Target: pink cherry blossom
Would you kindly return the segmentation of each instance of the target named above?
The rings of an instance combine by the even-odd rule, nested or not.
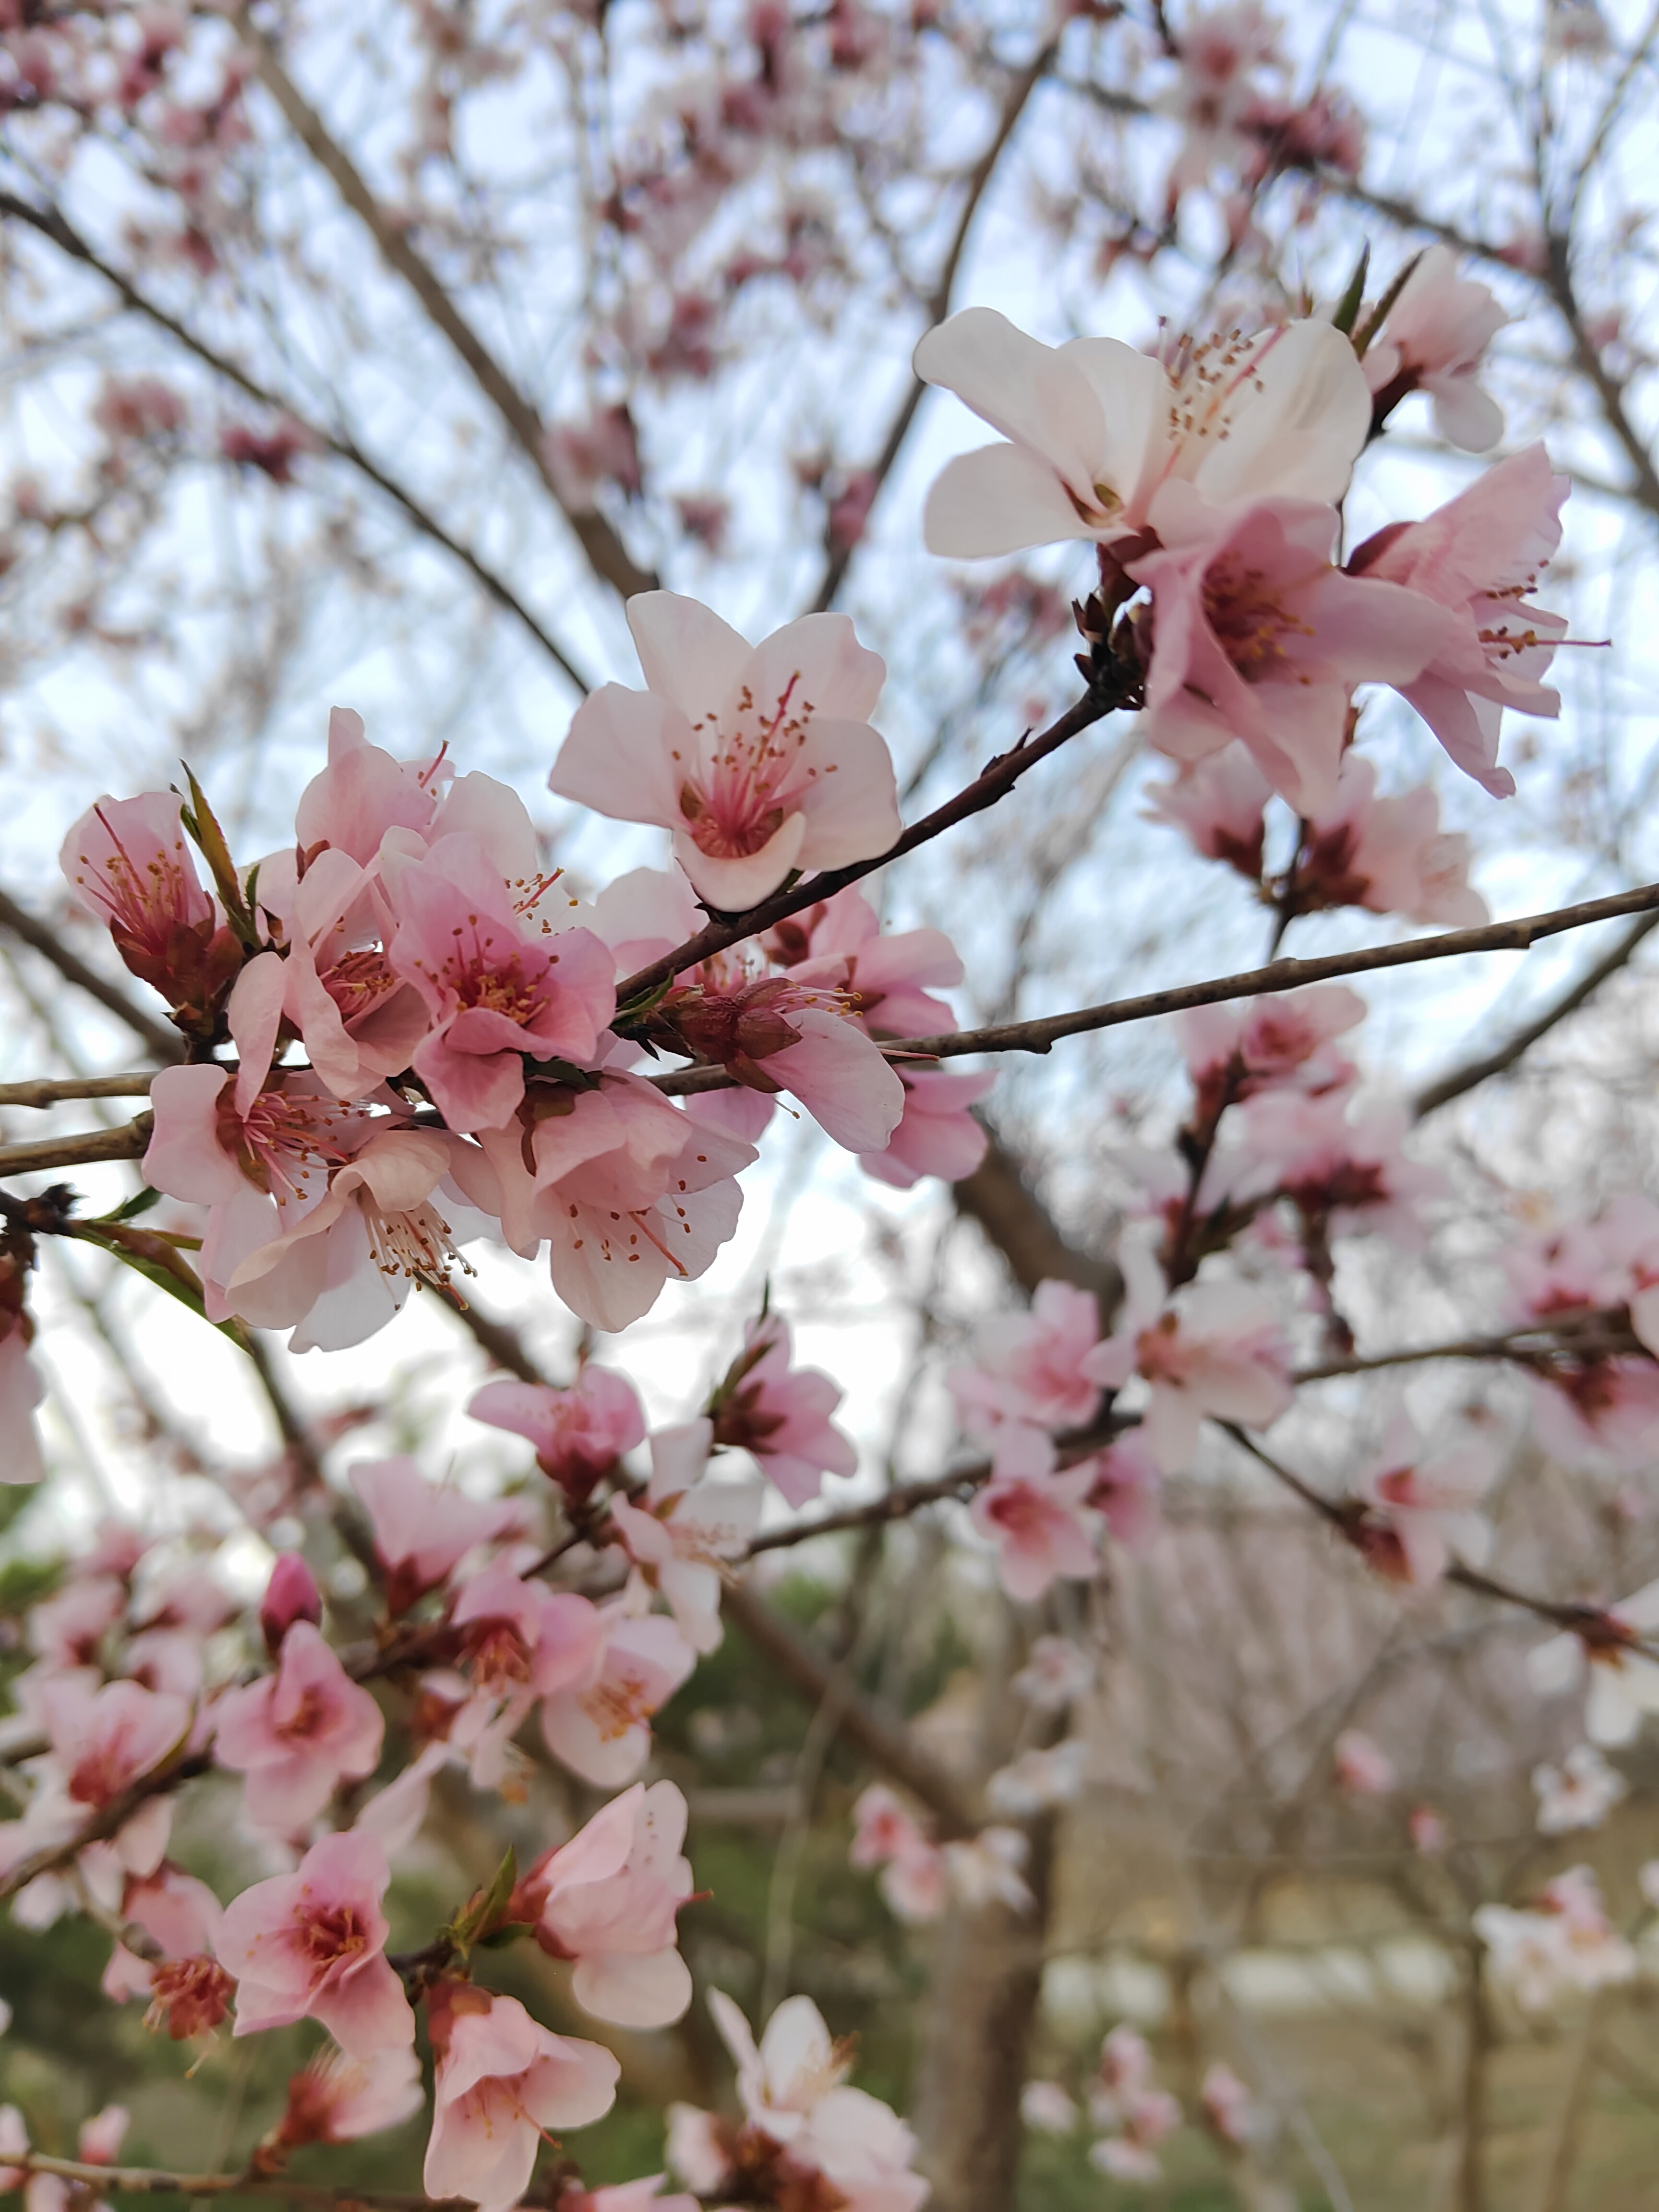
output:
[[[1473,1917],[1474,1929],[1487,1948],[1489,1968],[1495,1980],[1510,1988],[1523,2010],[1543,2011],[1554,2006],[1565,1993],[1592,1990],[1633,1980],[1638,1972],[1637,1954],[1608,1923],[1595,1873],[1586,1866],[1570,1868],[1544,1887],[1533,1911],[1518,1911],[1492,1903],[1478,1907]]]
[[[219,926],[212,899],[202,887],[185,839],[179,798],[169,793],[151,793],[125,801],[103,797],[69,830],[59,857],[64,873],[86,911],[108,927],[118,951],[129,969],[158,990],[174,1006],[206,1000],[234,973],[240,956],[228,933]]]
[[[1085,337],[1053,349],[1024,334],[996,311],[975,307],[953,316],[922,337],[914,360],[919,378],[952,391],[1011,443],[981,448],[950,461],[929,492],[923,526],[928,550],[951,558],[979,558],[1069,538],[1109,544],[1164,527],[1162,491],[1172,483],[1188,488],[1201,502],[1226,506],[1266,496],[1332,501],[1340,498],[1370,427],[1370,393],[1347,339],[1318,322],[1297,322],[1252,336],[1181,343],[1164,362],[1111,338]]]
[[[693,1672],[696,1654],[672,1620],[604,1608],[605,1633],[603,1651],[592,1672],[583,1681],[545,1697],[541,1706],[541,1725],[550,1751],[570,1771],[597,1788],[618,1788],[632,1781],[650,1753],[650,1717]]]
[[[459,1162],[458,1139],[428,1131],[397,1128],[374,1133],[349,1162],[331,1174],[327,1193],[275,1239],[257,1244],[228,1275],[223,1299],[230,1310],[260,1328],[293,1328],[290,1349],[343,1349],[361,1342],[398,1310],[416,1282],[445,1288],[460,1260],[451,1224],[462,1218],[459,1197],[450,1197],[447,1178]]]
[[[422,2108],[426,2100],[418,2057],[411,2045],[396,2044],[366,2055],[349,2056],[340,2050],[325,2048],[289,2079],[284,2114],[269,2139],[285,2151],[316,2142],[340,2143],[394,2128]]]
[[[477,837],[456,834],[438,839],[422,860],[398,872],[393,890],[398,924],[387,951],[392,969],[422,992],[433,1026],[410,1063],[451,1128],[463,1132],[505,1125],[524,1097],[524,1055],[584,1063],[591,1060],[615,1009],[612,955],[599,938],[581,928],[557,931],[536,919],[534,903],[514,901]]]
[[[63,1672],[80,1668],[100,1666],[100,1646],[106,1632],[125,1614],[127,1595],[122,1583],[111,1576],[94,1575],[74,1582],[30,1609],[27,1640],[48,1672]]]
[[[1148,817],[1164,820],[1180,829],[1200,855],[1225,862],[1254,884],[1260,881],[1264,864],[1265,809],[1273,790],[1245,744],[1234,741],[1212,755],[1183,764],[1172,781],[1147,786]]]
[[[709,1407],[716,1443],[748,1449],[791,1506],[801,1506],[819,1494],[824,1473],[849,1477],[858,1470],[856,1448],[829,1419],[844,1393],[819,1370],[791,1368],[792,1340],[788,1322],[780,1316],[769,1315],[746,1325],[744,1349],[717,1389]]]
[[[1291,1403],[1288,1350],[1271,1305],[1261,1293],[1241,1283],[1212,1280],[1190,1284],[1168,1299],[1157,1265],[1139,1245],[1125,1249],[1126,1300],[1114,1334],[1088,1356],[1085,1370],[1105,1388],[1118,1389],[1136,1372],[1151,1386],[1143,1427],[1152,1456],[1165,1474],[1185,1471],[1196,1450],[1201,1422],[1206,1416],[1265,1428]]]
[[[413,2042],[415,2019],[398,1977],[384,1955],[388,1927],[380,1904],[391,1876],[380,1840],[357,1831],[327,1835],[307,1851],[294,1873],[255,1884],[228,1905],[215,1942],[218,1957],[237,1980],[237,2037],[314,2017],[350,2057],[371,2059],[384,2048]]]
[[[1421,254],[1364,355],[1362,368],[1379,411],[1385,414],[1407,392],[1421,388],[1433,400],[1436,427],[1449,442],[1469,452],[1484,452],[1498,443],[1504,432],[1504,412],[1476,380],[1488,342],[1510,318],[1487,285],[1455,276],[1455,257],[1447,246],[1435,244]]]
[[[191,1711],[184,1698],[118,1680],[89,1689],[82,1676],[66,1675],[43,1686],[39,1703],[53,1760],[70,1804],[96,1814],[117,1802],[131,1786],[183,1747],[191,1729]],[[167,1844],[171,1808],[167,1798],[159,1795],[141,1804],[109,1844],[91,1847],[101,1856],[112,1855],[125,1872],[143,1875],[154,1871]]]
[[[706,1418],[652,1436],[653,1472],[646,1510],[619,1495],[611,1500],[611,1514],[629,1556],[648,1586],[661,1594],[684,1638],[701,1655],[717,1649],[723,1637],[720,1619],[722,1562],[739,1558],[758,1524],[765,1494],[763,1482],[697,1477],[712,1442],[713,1425]]]
[[[213,2031],[228,2013],[234,1990],[230,1977],[212,1954],[223,1912],[217,1898],[205,1884],[165,1861],[149,1875],[126,1881],[121,1904],[123,1919],[141,1928],[166,1954],[160,1962],[141,1958],[118,1942],[105,1970],[100,1986],[115,2002],[141,1996],[148,1999],[147,2025],[165,2027],[175,2041]]]
[[[626,2183],[604,2185],[591,2191],[570,2191],[559,2201],[558,2212],[701,2212],[697,2199],[682,2192],[659,2195],[666,2176],[660,2173]]]
[[[307,854],[319,846],[340,849],[362,866],[374,860],[387,830],[399,828],[424,835],[430,829],[439,802],[439,784],[447,771],[441,757],[426,763],[404,763],[367,741],[362,717],[352,709],[331,709],[327,736],[328,765],[306,786],[295,812],[298,846]]]
[[[1253,1099],[1240,1111],[1235,1149],[1218,1156],[1215,1166],[1229,1195],[1246,1202],[1275,1193],[1290,1200],[1309,1218],[1327,1223],[1331,1234],[1377,1233],[1410,1250],[1421,1244],[1423,1202],[1446,1194],[1449,1186],[1442,1170],[1407,1158],[1401,1148],[1411,1123],[1405,1108],[1393,1102],[1358,1102],[1342,1091],[1314,1097],[1280,1090]]]
[[[883,1152],[860,1155],[860,1166],[871,1176],[900,1189],[908,1189],[924,1176],[935,1176],[951,1182],[971,1175],[983,1158],[988,1140],[986,1131],[969,1109],[989,1091],[996,1080],[994,1071],[959,1073],[943,1068],[898,1068],[905,1095],[903,1115]]]
[[[1130,1430],[1096,1455],[1091,1463],[1092,1482],[1085,1502],[1102,1516],[1110,1539],[1131,1551],[1145,1550],[1163,1526],[1160,1498],[1164,1474],[1148,1439],[1137,1430]]]
[[[432,2005],[434,2041],[438,2051],[433,2126],[423,2166],[423,2187],[432,2199],[461,2197],[479,2205],[482,2212],[506,2212],[525,2194],[544,2131],[588,2125],[611,2110],[620,2071],[617,2059],[598,2045],[555,2034],[539,2026],[516,2000],[462,1984],[440,1984],[447,2002]]]
[[[125,2107],[111,2105],[88,2118],[79,2128],[76,2154],[79,2163],[96,2166],[113,2165],[126,2134],[130,2116]],[[23,2191],[25,2212],[70,2212],[70,2208],[93,2205],[93,2212],[109,2212],[109,2208],[94,2198],[92,2191],[84,2185],[76,2186],[60,2175],[38,2172],[29,2175]]]
[[[1086,1746],[1079,1738],[1071,1738],[1059,1744],[1030,1750],[989,1776],[985,1788],[988,1808],[1006,1819],[1024,1820],[1078,1798],[1087,1778],[1088,1757]]]
[[[1060,1280],[1047,1280],[1037,1285],[1028,1313],[998,1316],[981,1323],[975,1331],[973,1367],[953,1371],[946,1379],[965,1425],[990,1431],[1006,1419],[1051,1429],[1080,1427],[1091,1419],[1099,1403],[1099,1389],[1081,1372],[1081,1362],[1100,1337],[1099,1307],[1093,1294]]]
[[[645,1418],[632,1384],[616,1372],[591,1364],[583,1367],[574,1384],[565,1389],[507,1379],[488,1383],[475,1394],[466,1408],[471,1418],[527,1438],[535,1448],[538,1465],[573,1501],[586,1498],[599,1483],[615,1470],[622,1455],[636,1447],[645,1437]]]
[[[1098,1522],[1085,1502],[1094,1481],[1094,1469],[1089,1462],[1057,1472],[1054,1442],[1041,1431],[1008,1422],[995,1433],[991,1480],[975,1494],[970,1510],[975,1527],[998,1547],[998,1574],[1006,1593],[1018,1601],[1031,1601],[1043,1595],[1057,1577],[1091,1579],[1098,1570]]]
[[[1397,1788],[1397,1773],[1393,1763],[1370,1737],[1359,1729],[1350,1728],[1340,1733],[1332,1749],[1337,1784],[1349,1797],[1387,1796]]]
[[[1388,1577],[1417,1587],[1430,1587],[1442,1577],[1455,1556],[1478,1565],[1490,1547],[1491,1530],[1476,1509],[1498,1474],[1495,1453],[1481,1443],[1470,1443],[1426,1456],[1408,1422],[1396,1421],[1377,1459],[1355,1482],[1356,1493],[1369,1508],[1361,1547],[1371,1566]]]
[[[1200,2100],[1206,2124],[1221,2141],[1236,2147],[1247,2146],[1261,2124],[1247,2086],[1224,2062],[1212,2062],[1206,2069],[1200,2087]]]
[[[412,1459],[404,1457],[356,1464],[349,1471],[350,1481],[369,1518],[377,1559],[386,1573],[387,1608],[394,1617],[406,1611],[425,1592],[443,1584],[470,1552],[526,1528],[525,1501],[515,1499],[477,1500],[453,1487],[428,1481]]]
[[[288,1629],[276,1671],[249,1685],[224,1692],[216,1705],[215,1757],[220,1765],[245,1773],[244,1816],[253,1827],[291,1835],[323,1809],[343,1778],[361,1779],[372,1772],[380,1757],[384,1732],[383,1716],[368,1692],[352,1681],[316,1626],[301,1620]]]
[[[854,1832],[848,1862],[857,1870],[870,1871],[926,1840],[919,1824],[895,1793],[884,1784],[873,1784],[866,1788],[853,1805]]]
[[[685,1797],[673,1784],[664,1781],[647,1787],[637,1783],[605,1807],[568,1844],[543,1856],[521,1880],[514,1909],[534,1921],[537,1941],[551,1956],[575,1960],[572,1988],[578,2004],[599,2019],[631,2028],[664,2027],[682,2017],[692,1999],[691,1977],[677,1948],[676,1913],[694,1888],[690,1867],[681,1853],[687,1819]]]
[[[1013,1677],[1011,1686],[1039,1712],[1061,1712],[1093,1686],[1097,1669],[1092,1656],[1069,1638],[1049,1635],[1035,1639],[1025,1664]]]
[[[1225,1105],[1242,1102],[1267,1091],[1286,1087],[1313,1097],[1347,1089],[1357,1080],[1358,1069],[1334,1044],[1365,1018],[1365,1000],[1342,985],[1314,985],[1291,993],[1268,995],[1239,1005],[1195,1008],[1176,1017],[1183,1051],[1197,1092],[1192,1119],[1197,1128],[1209,1128]]]
[[[549,782],[556,793],[617,818],[657,823],[674,832],[674,854],[699,895],[717,908],[737,911],[766,898],[793,869],[830,869],[882,854],[899,836],[896,788],[887,745],[868,723],[885,673],[882,659],[859,646],[847,617],[809,615],[753,647],[706,607],[675,594],[654,591],[632,599],[626,608],[648,689],[643,694],[608,684],[580,707]]]
[[[331,848],[313,854],[299,874],[300,853],[274,854],[260,865],[259,906],[279,915],[286,938],[283,1008],[285,1021],[298,1032],[316,1078],[337,1099],[357,1100],[374,1090],[377,1081],[405,1070],[430,1026],[422,994],[393,972],[380,941],[388,924],[378,868],[363,866],[342,848]]]
[[[279,1650],[287,1631],[297,1620],[317,1625],[321,1621],[321,1599],[313,1576],[300,1553],[280,1553],[274,1565],[259,1609],[259,1625],[267,1650],[274,1657]]]
[[[903,1805],[884,1785],[872,1784],[866,1789],[854,1806],[854,1834],[848,1861],[858,1870],[882,1869],[879,1885],[884,1899],[897,1918],[911,1925],[937,1919],[947,1900],[946,1864],[943,1853],[927,1836]]]
[[[589,1088],[532,1084],[520,1114],[507,1131],[483,1133],[480,1142],[492,1183],[469,1182],[474,1200],[500,1218],[509,1244],[528,1255],[546,1238],[554,1287],[572,1310],[599,1328],[619,1330],[649,1310],[666,1280],[701,1275],[735,1227],[742,1198],[732,1177],[757,1157],[751,1146],[691,1120],[648,1084],[630,1074],[606,1073]]]
[[[499,1562],[469,1579],[455,1604],[450,1620],[461,1637],[464,1672],[471,1694],[449,1727],[450,1743],[469,1753],[472,1784],[480,1789],[500,1788],[509,1771],[511,1741],[537,1699],[588,1680],[599,1660],[605,1633],[603,1619],[590,1601],[575,1592],[550,1590],[538,1583],[527,1583]]]
[[[930,927],[884,934],[875,911],[857,885],[849,885],[828,900],[776,925],[764,940],[765,951],[801,983],[836,992],[874,1036],[906,1037],[946,1033],[957,1026],[952,1009],[923,986],[950,987],[963,981],[963,960],[944,933]]]
[[[1567,625],[1563,618],[1527,604],[1526,595],[1561,538],[1560,513],[1569,479],[1553,473],[1545,447],[1535,442],[1484,472],[1469,488],[1420,522],[1389,526],[1359,547],[1347,566],[1354,575],[1404,586],[1448,612],[1451,628],[1414,672],[1386,677],[1431,727],[1453,762],[1496,797],[1513,793],[1514,778],[1496,763],[1504,707],[1547,718],[1559,714],[1559,696],[1540,681]]]
[[[1360,594],[1355,578],[1331,565],[1340,523],[1332,507],[1275,495],[1216,516],[1197,510],[1168,514],[1164,548],[1130,562],[1127,573],[1153,593],[1144,733],[1149,744],[1180,761],[1199,761],[1240,738],[1274,789],[1305,816],[1332,806],[1346,732],[1351,688],[1366,679],[1407,684],[1455,641],[1455,624],[1443,606],[1395,583]]]
[[[1022,2087],[1019,2112],[1024,2126],[1041,2133],[1068,2136],[1078,2123],[1079,2111],[1075,2101],[1058,2082],[1032,2079]]]
[[[1489,918],[1486,902],[1468,883],[1472,846],[1467,836],[1440,831],[1438,796],[1427,786],[1419,786],[1396,798],[1377,796],[1376,766],[1351,751],[1342,759],[1334,805],[1307,822],[1293,878],[1293,896],[1297,912],[1349,904],[1428,922],[1460,926],[1478,925]]]

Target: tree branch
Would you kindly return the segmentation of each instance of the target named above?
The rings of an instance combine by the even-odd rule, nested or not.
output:
[[[566,502],[555,482],[544,446],[544,428],[538,414],[460,312],[404,227],[383,208],[353,161],[286,71],[275,46],[254,22],[246,0],[234,0],[226,12],[253,57],[258,76],[297,136],[368,230],[382,258],[409,285],[433,324],[447,339],[536,471],[577,538],[592,573],[625,597],[657,588],[657,578],[635,563],[612,526],[596,510],[575,510]]]
[[[1092,1292],[1101,1307],[1103,1322],[1108,1324],[1121,1297],[1122,1279],[1115,1261],[1080,1249],[1066,1238],[1031,1187],[1020,1162],[1006,1147],[983,1115],[975,1115],[988,1129],[988,1150],[978,1169],[951,1187],[957,1212],[977,1223],[988,1240],[1002,1253],[1017,1283],[1030,1296],[1046,1279],[1065,1280]]]
[[[0,214],[30,226],[67,255],[91,269],[115,289],[127,307],[163,331],[205,366],[261,406],[287,416],[313,446],[348,464],[402,511],[414,526],[465,568],[489,597],[521,623],[576,689],[584,695],[594,686],[499,575],[485,566],[477,554],[453,536],[415,496],[370,459],[348,434],[328,432],[302,415],[291,403],[264,387],[140,290],[94,249],[56,207],[40,208],[0,190]]]
[[[16,1107],[44,1110],[65,1101],[112,1097],[148,1097],[155,1071],[140,1071],[64,1079],[35,1079],[0,1085],[0,1108]]]
[[[108,2166],[64,2160],[31,2151],[8,2160],[8,2170],[52,2176],[84,2186],[89,2194],[180,2195],[190,2197],[248,2196],[288,2202],[324,2212],[324,2208],[370,2207],[372,2212],[428,2212],[432,2206],[462,2207],[467,2199],[433,2199],[421,2194],[366,2191],[355,2185],[323,2186],[246,2172],[238,2174],[175,2172],[155,2168]]]
[[[1419,1092],[1411,1104],[1413,1119],[1420,1119],[1515,1065],[1531,1048],[1559,1024],[1583,1007],[1602,985],[1628,963],[1636,950],[1659,923],[1659,908],[1640,916],[1629,931],[1554,1002],[1498,1048],[1453,1069]]]
[[[0,1875],[0,1902],[4,1902],[42,1875],[50,1873],[74,1860],[87,1846],[113,1836],[150,1798],[165,1793],[209,1771],[213,1763],[210,1751],[176,1755],[134,1781],[84,1821],[75,1834],[56,1844],[41,1846]]]
[[[21,1174],[60,1167],[139,1158],[147,1151],[153,1127],[153,1117],[147,1111],[129,1122],[107,1130],[82,1133],[61,1139],[38,1139],[0,1146],[0,1175]]]
[[[969,178],[965,199],[935,288],[924,305],[927,328],[931,329],[949,313],[955,282],[967,240],[987,188],[1037,85],[1051,68],[1057,49],[1051,40],[1016,79],[1005,102],[995,133]],[[869,512],[899,459],[927,387],[914,375],[873,468]],[[860,539],[854,538],[842,546],[831,548],[811,611],[823,613],[832,606]]]
[[[0,889],[0,926],[42,957],[68,981],[111,1012],[164,1060],[174,1063],[183,1059],[186,1049],[183,1039],[173,1026],[131,1001],[121,988],[97,972],[60,940],[55,933]]]

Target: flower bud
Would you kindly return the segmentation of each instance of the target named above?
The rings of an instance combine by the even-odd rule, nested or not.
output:
[[[259,1624],[268,1650],[274,1658],[289,1628],[298,1620],[316,1625],[321,1619],[321,1599],[315,1579],[300,1553],[285,1552],[276,1559],[259,1611]]]

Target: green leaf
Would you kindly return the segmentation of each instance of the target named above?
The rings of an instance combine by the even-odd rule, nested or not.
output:
[[[100,1223],[119,1224],[137,1218],[158,1204],[162,1194],[154,1188],[145,1185],[141,1189],[104,1216],[94,1218]]]
[[[206,1320],[204,1295],[200,1280],[170,1236],[132,1228],[112,1217],[80,1224],[76,1233],[80,1240],[94,1243],[156,1287],[179,1302],[200,1319]],[[247,1351],[249,1342],[245,1325],[234,1317],[213,1324],[242,1351]]]
[[[1362,359],[1422,258],[1421,250],[1406,263],[1353,337],[1356,356]]]
[[[456,1917],[447,1932],[455,1944],[464,1951],[499,1929],[517,1881],[516,1853],[510,1844],[488,1887],[477,1893]]]
[[[252,913],[246,900],[223,831],[189,763],[182,763],[189,787],[191,805],[181,810],[181,819],[206,860],[234,933],[246,945],[252,946],[258,938]]]
[[[1352,336],[1362,304],[1370,253],[1370,246],[1368,240],[1363,246],[1350,281],[1332,318],[1333,327],[1346,335]]]

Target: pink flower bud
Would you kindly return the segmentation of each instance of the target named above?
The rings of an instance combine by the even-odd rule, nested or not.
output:
[[[297,1620],[317,1625],[321,1618],[321,1599],[315,1579],[300,1553],[285,1552],[276,1559],[259,1611],[260,1627],[267,1647],[273,1657],[278,1651],[288,1630]]]

